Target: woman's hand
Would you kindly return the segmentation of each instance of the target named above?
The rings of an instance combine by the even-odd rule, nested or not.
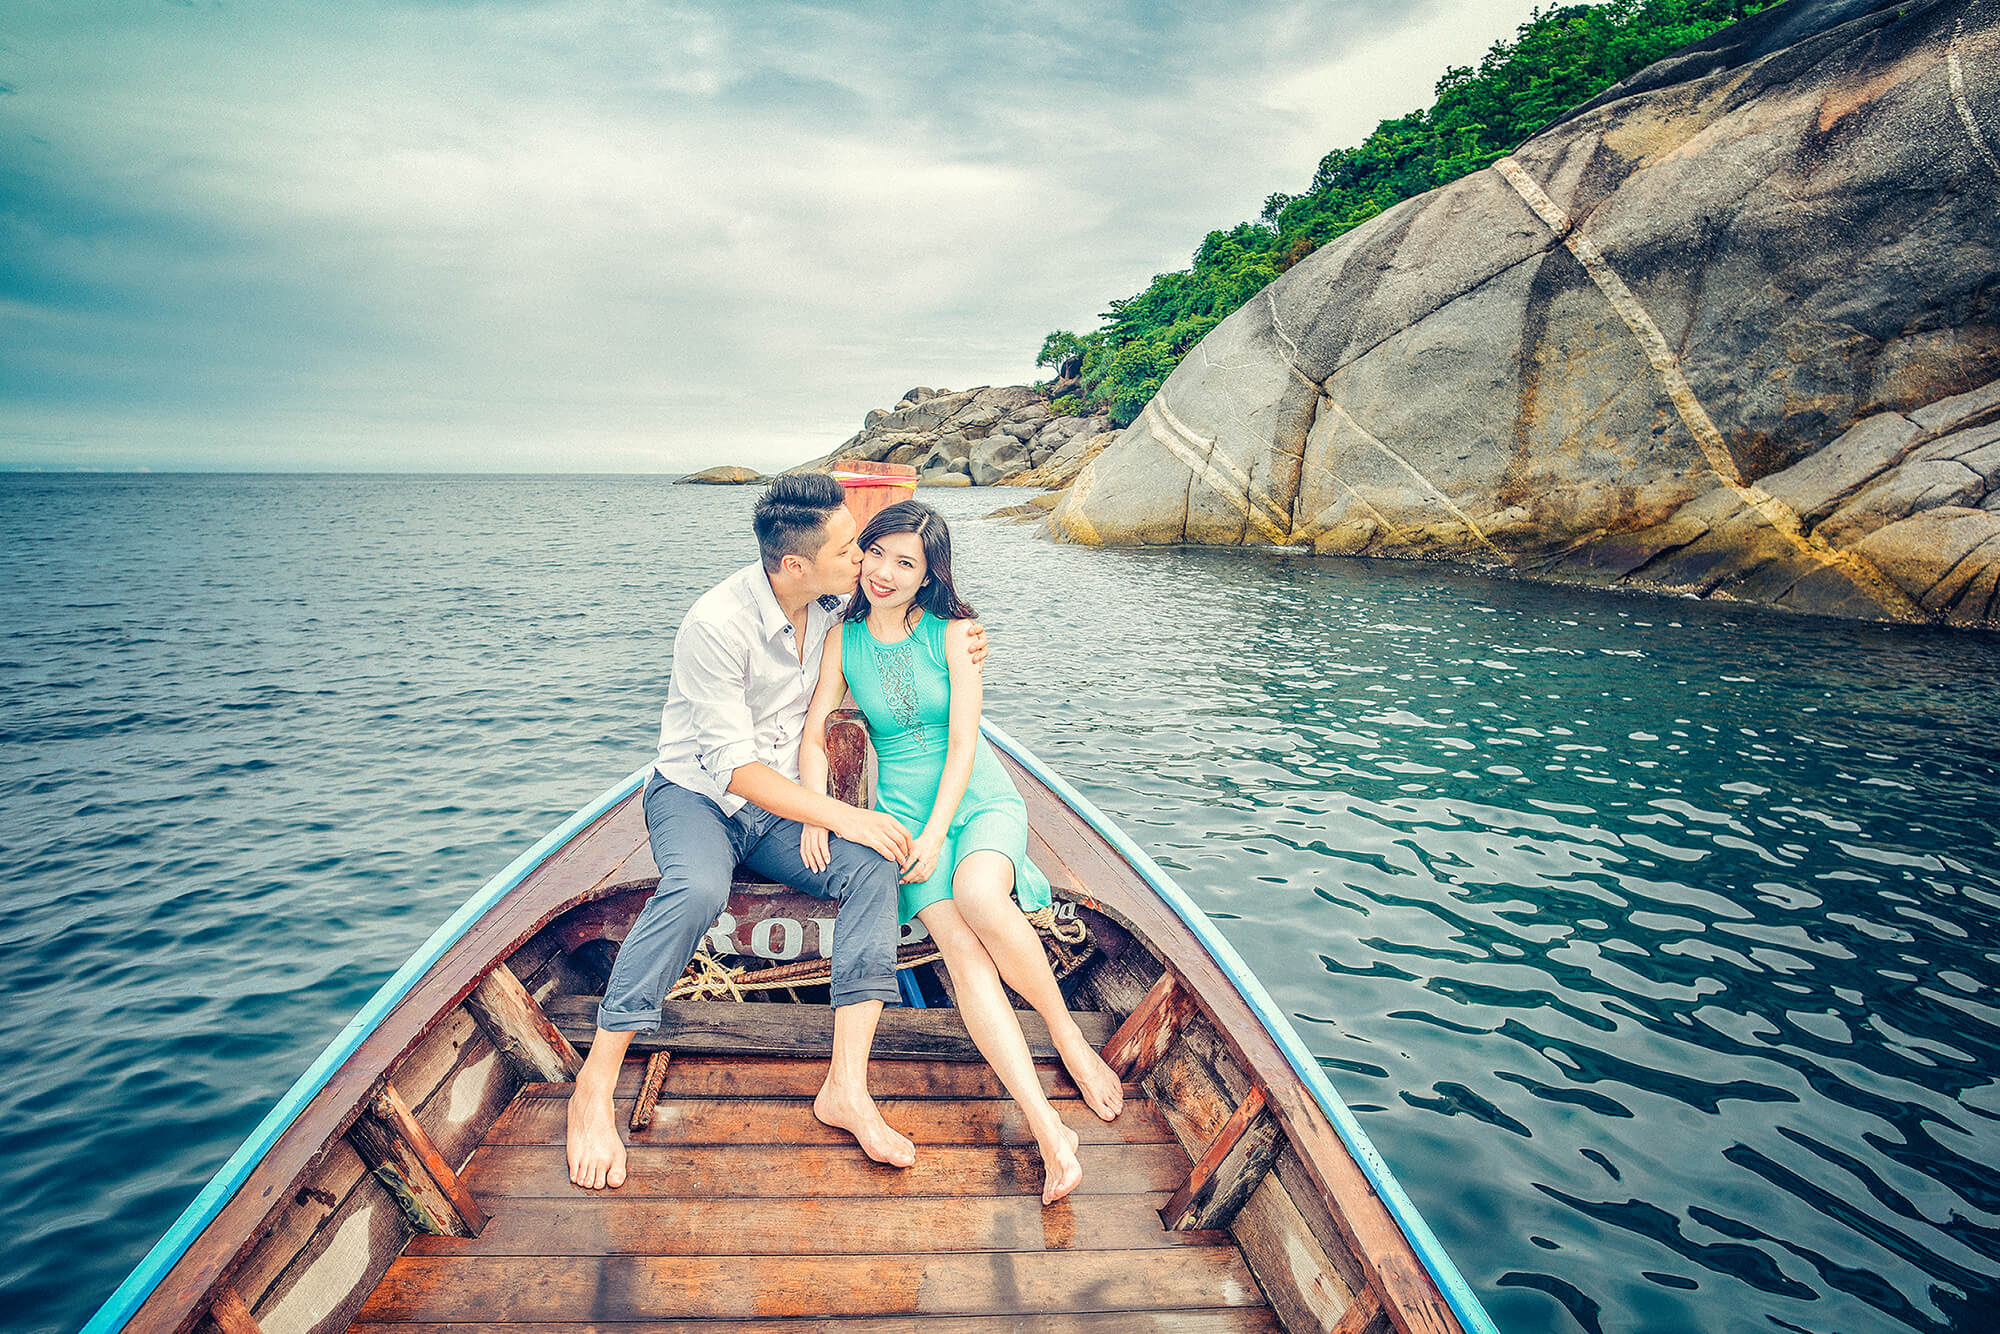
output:
[[[903,883],[916,883],[928,880],[936,870],[944,839],[942,834],[934,835],[926,833],[918,836],[913,842],[910,855],[902,864],[903,874],[901,878]]]
[[[807,825],[802,827],[800,846],[801,857],[807,868],[817,873],[826,871],[830,863],[829,831],[822,827]]]

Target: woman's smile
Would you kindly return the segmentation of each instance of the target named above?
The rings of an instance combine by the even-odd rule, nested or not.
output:
[[[884,534],[869,544],[864,553],[861,582],[870,603],[885,608],[893,608],[909,602],[914,597],[924,580],[927,570],[920,539],[913,533]]]

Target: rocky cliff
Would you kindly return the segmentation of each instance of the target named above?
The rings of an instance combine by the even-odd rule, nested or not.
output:
[[[920,483],[928,485],[1068,485],[1111,427],[1107,417],[1057,414],[1042,391],[1027,385],[950,391],[920,387],[909,390],[892,408],[869,411],[859,432],[829,454],[790,471],[827,470],[839,458],[913,465],[918,469]]]
[[[1790,0],[1651,67],[1570,114],[1491,167],[1393,208],[1308,257],[1223,323],[1189,354],[1141,416],[1085,468],[1050,519],[1058,537],[1088,543],[1259,544],[1339,554],[1460,560],[1543,578],[1736,598],[1806,611],[1894,620],[2000,624],[2000,0]]]

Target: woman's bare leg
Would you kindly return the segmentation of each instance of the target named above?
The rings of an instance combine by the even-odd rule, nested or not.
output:
[[[1072,1019],[1039,939],[1013,898],[1014,863],[1000,852],[980,851],[967,855],[960,863],[954,878],[954,898],[960,917],[973,929],[1005,983],[1019,993],[1045,1021],[1053,1043],[1086,1102],[1100,1119],[1112,1121],[1122,1112],[1122,1084]]]
[[[953,981],[959,1012],[973,1041],[1009,1093],[1022,1108],[1042,1155],[1046,1173],[1042,1201],[1048,1205],[1072,1192],[1082,1180],[1076,1134],[1066,1127],[1043,1092],[1025,1039],[1002,986],[995,965],[949,899],[922,908],[918,915],[942,954]]]

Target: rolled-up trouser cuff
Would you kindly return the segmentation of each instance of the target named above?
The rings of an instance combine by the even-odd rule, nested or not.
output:
[[[616,1010],[600,1005],[597,1012],[597,1028],[607,1032],[654,1032],[661,1026],[664,1010],[657,1008],[650,1010]]]
[[[871,1000],[880,1001],[889,1005],[903,1004],[899,987],[894,983],[869,982],[846,985],[837,990],[830,990],[830,1007],[835,1008]]]

